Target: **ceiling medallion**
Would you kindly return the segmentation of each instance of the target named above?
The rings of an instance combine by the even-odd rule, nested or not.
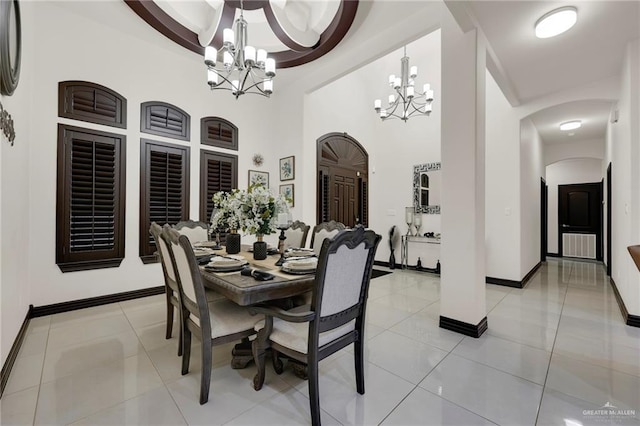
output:
[[[264,46],[262,38],[268,31],[279,47],[268,49],[268,56],[274,59],[279,69],[292,67],[304,64],[319,58],[333,49],[346,35],[354,20],[358,6],[359,0],[333,0],[320,3],[318,0],[279,1],[275,0],[243,0],[243,8],[247,19],[253,28],[263,23],[265,32],[260,31],[261,39],[251,41]],[[147,0],[125,0],[126,4],[146,22],[167,37],[182,46],[200,55],[204,55],[207,45],[219,50],[224,47],[223,30],[232,26],[241,7],[240,0],[209,1],[205,0],[189,2],[158,2]],[[202,20],[205,15],[208,19]]]

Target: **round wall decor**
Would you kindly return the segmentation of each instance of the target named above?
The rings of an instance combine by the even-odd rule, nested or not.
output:
[[[13,94],[18,84],[20,71],[21,55],[21,25],[19,4],[18,0],[7,0],[5,1],[0,1],[0,93],[9,96]]]

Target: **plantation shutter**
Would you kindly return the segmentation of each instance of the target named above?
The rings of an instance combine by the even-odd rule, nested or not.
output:
[[[190,140],[190,116],[183,110],[173,105],[162,102],[146,102],[141,104],[141,132],[184,140]]]
[[[140,255],[144,263],[156,261],[155,255],[156,249],[155,242],[149,232],[150,224],[154,221],[161,226],[166,223],[173,225],[183,220],[189,220],[189,148],[180,146],[167,144],[143,139],[141,143],[141,206],[140,229]]]
[[[213,208],[212,198],[215,193],[221,191],[228,192],[237,188],[237,156],[211,152],[202,149],[201,154],[201,179],[200,192],[201,196],[200,205],[200,220],[206,223],[210,222],[211,215]]]
[[[57,246],[56,261],[62,272],[118,266],[124,257],[124,209],[125,187],[125,163],[124,152],[125,136],[98,131],[59,125],[58,153]]]
[[[201,143],[207,145],[234,150],[238,151],[238,131],[237,127],[228,121],[218,117],[206,117],[201,119]]]
[[[58,115],[62,117],[122,128],[126,128],[126,99],[114,91],[108,88],[94,83],[82,81],[65,81],[59,83],[59,96]]]

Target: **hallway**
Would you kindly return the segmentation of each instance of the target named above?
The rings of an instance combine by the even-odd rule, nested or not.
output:
[[[323,424],[404,425],[564,425],[640,424],[640,329],[624,326],[614,295],[601,264],[549,258],[523,290],[487,284],[488,331],[477,340],[438,328],[440,279],[430,274],[399,270],[371,281],[367,317],[366,394],[360,397],[356,392],[350,347],[320,363],[320,388]],[[245,370],[232,370],[229,365],[231,345],[215,348],[210,401],[201,407],[198,403],[200,361],[194,356],[190,374],[181,377],[176,334],[169,340],[164,340],[164,295],[33,319],[2,400],[2,424],[203,424],[263,425],[308,424],[307,384],[294,376],[288,368],[278,377],[269,364],[264,389],[256,393],[249,383],[255,372],[253,364]],[[605,406],[617,413],[613,416],[594,412]]]

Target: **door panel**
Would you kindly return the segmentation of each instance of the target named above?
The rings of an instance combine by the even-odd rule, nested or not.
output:
[[[558,185],[558,191],[559,197],[558,204],[559,242],[558,240],[559,254],[563,254],[562,242],[564,233],[588,234],[592,234],[596,235],[596,258],[602,261],[602,235],[601,222],[602,210],[601,206],[602,202],[602,182],[594,183],[563,185]]]
[[[331,218],[340,222],[349,227],[353,227],[356,223],[357,199],[357,188],[356,184],[357,178],[356,172],[342,169],[336,168],[332,170],[332,204]]]

